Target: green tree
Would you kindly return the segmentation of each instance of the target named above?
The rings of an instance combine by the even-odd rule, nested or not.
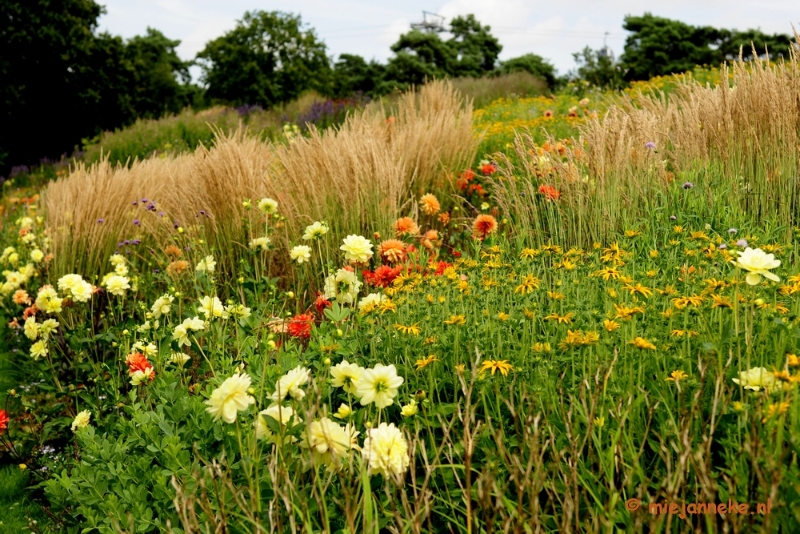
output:
[[[276,11],[270,12],[255,11],[246,13],[234,29],[222,36],[209,42],[197,56],[197,60],[203,70],[202,80],[206,87],[206,93],[209,98],[235,104],[258,104],[265,107],[292,100],[309,88],[328,93],[330,70],[325,44],[318,39],[313,29],[304,29],[299,16]]]
[[[385,67],[374,60],[369,62],[360,56],[351,54],[341,54],[334,65],[331,86],[331,97],[341,98],[360,93],[371,96],[375,95],[377,87],[384,76]]]
[[[749,60],[753,58],[753,47],[755,47],[756,53],[760,56],[768,52],[771,59],[775,60],[781,58],[788,59],[793,40],[789,35],[781,34],[768,35],[758,30],[751,29],[744,31],[724,31],[722,41],[718,47],[719,61],[738,59],[741,50],[743,60]]]
[[[182,61],[175,50],[181,41],[169,39],[156,29],[148,28],[145,36],[135,36],[126,43],[125,54],[133,80],[133,84],[130,98],[136,117],[158,117],[166,113],[176,113],[192,103],[198,95],[198,88],[192,85],[189,70],[189,62]]]
[[[171,41],[155,30],[149,30],[146,36],[134,38],[127,42],[106,33],[96,34],[97,19],[104,9],[92,0],[1,0],[0,5],[0,114],[4,126],[0,131],[0,174],[5,174],[11,164],[36,163],[41,157],[55,157],[76,147],[85,138],[94,136],[102,130],[124,126],[140,116],[157,116],[169,111],[178,111],[189,102],[192,89],[188,84],[187,66],[174,54],[178,41]]]
[[[495,69],[498,57],[502,49],[498,39],[490,34],[490,26],[482,26],[475,18],[472,13],[464,17],[460,16],[453,18],[450,24],[450,32],[453,36],[446,42],[453,54],[453,60],[450,65],[449,74],[453,76],[480,77],[492,73]]]
[[[573,53],[573,57],[578,67],[573,77],[584,80],[595,86],[613,89],[620,89],[626,85],[624,77],[625,72],[620,64],[616,62],[606,54],[603,54],[586,46],[581,52]]]
[[[384,93],[388,86],[404,89],[410,85],[420,85],[429,79],[446,77],[452,73],[455,60],[453,49],[435,33],[413,30],[400,36],[399,40],[390,47],[395,54],[388,62],[386,69],[384,83]]]
[[[92,0],[39,0],[11,1],[0,1],[0,113],[3,125],[0,129],[0,173],[5,173],[9,165],[33,162],[44,156],[56,154],[69,149],[90,129],[89,118],[84,115],[86,102],[93,98],[92,89],[86,77],[95,43],[94,30],[102,8]]]
[[[751,44],[755,45],[757,54],[762,55],[767,47],[773,60],[781,55],[787,58],[791,44],[791,38],[787,35],[768,35],[758,30],[749,30],[742,32],[705,26],[695,27],[682,22],[655,16],[646,12],[643,16],[626,16],[623,28],[632,33],[627,38],[623,55],[620,59],[621,64],[627,71],[626,79],[631,80],[643,80],[659,75],[684,72],[692,69],[697,65],[718,65],[724,61],[738,58],[741,46],[744,59],[752,59],[753,54]]]
[[[523,71],[528,72],[540,78],[546,82],[549,88],[553,88],[556,84],[556,74],[554,66],[542,57],[532,53],[529,53],[524,55],[504,61],[500,65],[499,72],[506,74],[514,72]]]

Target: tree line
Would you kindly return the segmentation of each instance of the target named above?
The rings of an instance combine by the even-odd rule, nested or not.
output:
[[[559,79],[552,64],[532,52],[503,62],[498,59],[503,47],[497,38],[471,14],[450,20],[447,39],[434,32],[412,30],[402,35],[391,47],[393,54],[385,64],[349,53],[330,58],[325,44],[313,29],[304,25],[299,15],[280,12],[255,11],[246,13],[233,30],[207,43],[193,61],[181,61],[175,50],[180,43],[149,27],[145,35],[126,40],[97,30],[97,22],[104,9],[93,0],[0,0],[0,112],[4,127],[0,129],[0,175],[5,175],[12,164],[34,163],[44,156],[57,157],[102,131],[126,126],[139,118],[156,118],[188,107],[201,108],[213,104],[274,106],[293,100],[309,88],[334,99],[360,94],[374,97],[422,83],[431,78],[492,76],[523,70],[542,78],[552,89],[570,77],[581,77],[597,85],[618,87],[629,81],[691,69],[696,64],[716,64],[738,56],[742,45],[745,59],[751,57],[750,42],[762,50],[767,46],[772,56],[787,55],[792,44],[788,35],[767,35],[755,29],[744,32],[693,26],[648,14],[626,17],[623,28],[630,32],[623,54],[617,62],[588,48],[575,55],[578,69]],[[202,73],[199,84],[192,83],[188,67],[198,64]]]

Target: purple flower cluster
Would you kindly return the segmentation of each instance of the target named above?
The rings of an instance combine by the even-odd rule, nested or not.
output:
[[[371,99],[363,95],[357,95],[352,97],[344,99],[331,99],[320,102],[314,102],[311,106],[308,111],[300,115],[297,119],[297,124],[306,131],[310,124],[318,128],[323,128],[342,123],[346,117],[348,112],[365,106]]]

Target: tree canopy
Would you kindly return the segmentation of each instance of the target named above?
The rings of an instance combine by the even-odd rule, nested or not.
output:
[[[623,28],[632,33],[627,37],[624,52],[619,60],[628,80],[644,80],[659,75],[689,71],[697,65],[718,65],[726,60],[738,58],[740,49],[745,60],[752,59],[753,55],[751,43],[755,46],[758,55],[763,54],[768,46],[771,58],[776,58],[780,55],[788,56],[791,40],[788,35],[768,35],[758,30],[748,30],[744,32],[715,28],[708,26],[697,27],[681,22],[646,13],[642,16],[625,16]]]
[[[55,157],[76,147],[83,138],[94,136],[102,130],[123,126],[142,116],[158,116],[168,111],[177,111],[192,101],[194,94],[188,84],[188,65],[180,61],[175,51],[178,41],[171,41],[155,30],[129,41],[104,33],[96,34],[97,20],[104,9],[93,0],[5,0],[0,3],[0,114],[4,126],[0,131],[0,174],[5,174],[11,164],[30,164],[44,157]]]
[[[202,81],[205,85],[207,97],[238,105],[247,104],[256,104],[267,107],[294,99],[307,89],[327,90],[330,79],[330,67],[325,44],[318,39],[313,29],[304,29],[300,16],[279,12],[252,11],[246,13],[234,29],[222,36],[209,42],[197,56],[198,62],[203,70]]]

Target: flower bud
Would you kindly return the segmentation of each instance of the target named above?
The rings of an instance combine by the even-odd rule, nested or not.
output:
[[[286,293],[286,295],[289,299],[293,299],[295,296],[294,292],[290,291]]]
[[[274,341],[273,340],[269,340],[267,343],[268,348],[272,349],[272,350],[276,349],[276,345]]]
[[[330,358],[326,358],[323,360],[323,364],[326,365],[326,366],[331,364],[331,360]]]
[[[341,338],[342,336],[343,338],[343,332],[340,328],[338,329],[337,330],[337,336]]]

